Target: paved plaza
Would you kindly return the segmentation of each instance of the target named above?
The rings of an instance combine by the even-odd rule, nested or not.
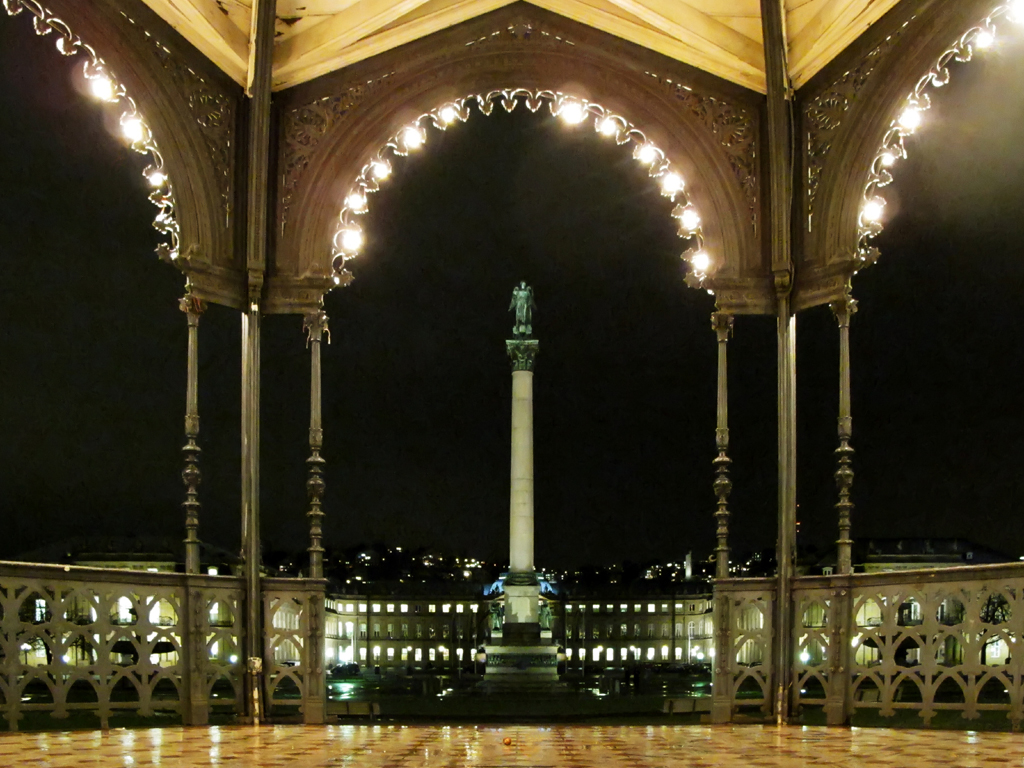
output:
[[[162,766],[169,768],[204,766],[287,766],[294,768],[353,766],[364,768],[601,768],[657,766],[700,768],[735,766],[793,767],[798,766],[875,766],[901,768],[912,766],[1024,766],[1024,739],[1020,734],[941,731],[753,726],[497,726],[297,726],[178,728],[0,735],[0,765],[69,767],[94,766]]]

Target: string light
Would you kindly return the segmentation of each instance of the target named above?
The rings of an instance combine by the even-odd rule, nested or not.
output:
[[[688,231],[696,230],[700,223],[700,217],[696,210],[692,208],[687,208],[683,210],[681,218],[681,224],[684,229]]]
[[[663,193],[670,196],[682,191],[684,184],[682,177],[678,174],[674,172],[669,172],[664,175],[661,180],[661,184]]]
[[[407,149],[412,150],[418,149],[425,143],[425,136],[422,130],[414,126],[409,126],[403,131],[402,138],[402,142]]]
[[[454,106],[451,105],[447,105],[441,109],[439,113],[439,117],[444,124],[450,124],[458,118],[458,113]]]
[[[916,130],[920,125],[922,121],[922,117],[921,110],[915,105],[910,105],[903,111],[898,120],[899,126],[909,132]]]
[[[982,29],[976,36],[974,42],[979,49],[986,49],[992,46],[995,40],[994,35],[991,31]]]
[[[145,135],[145,131],[144,126],[140,118],[134,116],[122,118],[121,125],[123,134],[133,143],[141,141]]]
[[[613,117],[606,117],[599,123],[599,131],[602,135],[610,137],[615,135],[618,133],[619,127],[618,123]]]
[[[886,151],[882,153],[879,158],[882,166],[888,168],[892,167],[896,161],[896,156],[891,152]]]
[[[374,177],[379,180],[384,180],[390,175],[391,169],[390,165],[383,161],[376,161],[372,163],[371,171]]]
[[[710,259],[707,253],[702,250],[693,255],[690,261],[692,266],[697,273],[705,273],[710,266]]]
[[[346,197],[345,202],[346,207],[355,212],[365,212],[367,201],[366,196],[359,192],[353,192]]]
[[[362,233],[357,229],[347,229],[343,231],[341,241],[342,248],[346,251],[352,253],[356,252],[362,247],[364,240]]]
[[[884,202],[881,198],[875,197],[865,202],[862,211],[862,216],[865,221],[873,223],[880,221],[884,211]]]
[[[559,111],[559,116],[567,123],[571,125],[576,125],[582,122],[586,116],[586,111],[580,103],[575,101],[565,101]]]
[[[658,150],[653,144],[647,143],[639,147],[636,152],[636,159],[645,164],[649,165],[657,159],[658,154]]]
[[[162,171],[157,170],[152,172],[148,176],[148,180],[153,187],[159,187],[163,185],[166,180],[166,176]]]
[[[114,100],[115,89],[114,84],[109,76],[102,72],[96,76],[91,78],[89,83],[90,89],[94,97],[102,101],[110,102]]]

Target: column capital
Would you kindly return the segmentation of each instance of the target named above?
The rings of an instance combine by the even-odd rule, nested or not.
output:
[[[513,371],[533,371],[537,355],[539,351],[539,341],[534,339],[516,339],[512,340],[506,340],[507,351],[509,355]]]
[[[179,310],[187,314],[189,325],[197,325],[199,317],[206,309],[207,306],[205,302],[192,294],[191,289],[188,289],[183,297],[178,300]]]
[[[314,312],[307,313],[303,319],[303,328],[307,333],[307,346],[310,341],[319,341],[322,334],[326,333],[328,342],[330,344],[330,333],[328,325],[328,317],[325,311],[321,309]]]
[[[718,341],[722,342],[726,341],[732,334],[734,326],[734,316],[724,312],[716,311],[711,314],[711,323],[712,329],[717,333]]]
[[[840,328],[849,327],[851,316],[857,312],[858,302],[847,292],[845,296],[840,300],[832,302],[829,305],[838,322]]]

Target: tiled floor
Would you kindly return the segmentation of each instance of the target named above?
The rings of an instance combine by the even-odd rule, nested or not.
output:
[[[678,766],[682,768],[833,766],[899,768],[919,766],[1024,766],[1024,738],[1019,734],[869,729],[781,728],[749,725],[742,726],[562,727],[512,726],[507,727],[439,726],[295,726],[176,728],[60,733],[0,734],[0,766],[53,766],[58,768],[144,766],[187,768],[198,766],[257,766],[387,768],[626,768]]]

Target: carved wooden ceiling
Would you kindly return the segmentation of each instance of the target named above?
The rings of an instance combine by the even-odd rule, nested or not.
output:
[[[277,33],[274,58],[274,87],[278,90],[293,86],[510,4],[516,0],[277,0]],[[534,5],[598,29],[762,93],[765,85],[759,0],[529,0]],[[900,0],[785,0],[791,80],[798,88]],[[253,0],[143,0],[237,82],[245,84],[248,75]]]

